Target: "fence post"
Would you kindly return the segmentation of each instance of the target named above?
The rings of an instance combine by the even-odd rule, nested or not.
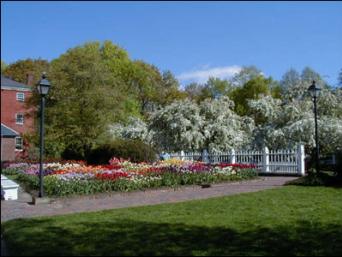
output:
[[[208,152],[205,148],[202,153],[202,162],[208,163],[209,162],[208,153]]]
[[[235,164],[236,162],[236,156],[235,151],[233,148],[231,151],[231,164]]]
[[[180,160],[182,160],[182,162],[185,158],[185,155],[183,150],[182,149],[180,153],[181,157],[180,155]]]
[[[265,146],[263,150],[263,172],[268,173],[270,171],[269,166],[269,149]]]
[[[297,155],[298,175],[303,176],[305,175],[305,154],[304,145],[298,145],[297,151]]]

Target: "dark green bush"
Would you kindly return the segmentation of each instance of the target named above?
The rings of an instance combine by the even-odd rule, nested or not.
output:
[[[84,160],[84,153],[83,149],[82,149],[78,147],[73,145],[69,145],[69,146],[65,148],[61,155],[62,159],[67,160]]]
[[[104,164],[108,164],[108,161],[113,157],[128,159],[132,162],[151,162],[155,161],[157,156],[156,152],[153,148],[146,144],[140,141],[136,140],[116,140],[108,144],[102,145],[98,147],[91,151],[87,158],[87,163],[93,165]]]
[[[337,152],[336,155],[336,165],[334,170],[337,175],[341,178],[342,176],[342,150],[341,150]]]

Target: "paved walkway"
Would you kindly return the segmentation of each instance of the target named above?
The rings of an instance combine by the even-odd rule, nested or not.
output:
[[[295,179],[294,177],[261,177],[255,180],[230,183],[215,184],[208,188],[202,188],[199,186],[186,186],[175,189],[158,189],[125,193],[99,194],[95,196],[84,196],[61,199],[55,199],[49,204],[43,204],[37,205],[27,204],[31,201],[31,197],[20,189],[18,200],[12,201],[1,201],[1,222],[18,218],[24,218],[42,216],[48,216],[84,212],[97,211],[102,210],[137,206],[150,205],[165,203],[172,203],[198,199],[204,199],[214,197],[230,195],[248,192],[253,192],[282,186],[286,182]]]

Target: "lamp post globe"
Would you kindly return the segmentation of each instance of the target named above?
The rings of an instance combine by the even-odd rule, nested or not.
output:
[[[47,73],[43,72],[42,77],[37,86],[38,93],[42,96],[46,96],[48,93],[49,89],[51,85],[50,83],[46,78],[46,74]]]
[[[48,93],[51,85],[50,82],[46,79],[46,75],[45,71],[42,75],[42,77],[37,86],[37,90],[40,95],[40,149],[39,176],[39,197],[43,197],[44,196],[43,183],[44,172],[43,167],[43,159],[44,139],[44,113],[45,101],[45,97]]]
[[[316,168],[316,172],[318,173],[320,172],[319,155],[319,148],[318,133],[317,114],[317,98],[321,89],[322,88],[317,87],[315,82],[314,80],[308,89],[308,90],[312,98],[314,105],[314,112],[315,130],[315,156]]]
[[[321,88],[316,86],[316,81],[312,81],[312,83],[309,87],[308,90],[312,98],[317,98],[319,95],[320,90],[321,92]]]

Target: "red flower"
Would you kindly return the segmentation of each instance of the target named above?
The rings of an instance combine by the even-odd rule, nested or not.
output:
[[[114,173],[108,173],[96,174],[96,178],[98,179],[105,180],[113,180],[113,181],[118,179],[120,178],[129,177],[128,173],[124,172],[116,172]]]
[[[153,173],[158,174],[162,173],[167,170],[167,167],[149,167],[147,168],[141,169],[137,172],[140,174],[145,175],[143,174]]]
[[[110,164],[108,165],[103,165],[101,166],[105,169],[112,170],[118,170],[122,168],[122,166],[118,164]]]
[[[124,162],[129,161],[129,160],[130,159],[126,160],[122,158],[118,158],[114,157],[110,159],[109,162],[110,165],[119,165],[119,164]]]
[[[242,164],[238,163],[232,164],[225,163],[221,163],[216,166],[218,166],[222,168],[227,167],[234,167],[242,169],[252,168],[256,168],[257,166],[254,164]]]

